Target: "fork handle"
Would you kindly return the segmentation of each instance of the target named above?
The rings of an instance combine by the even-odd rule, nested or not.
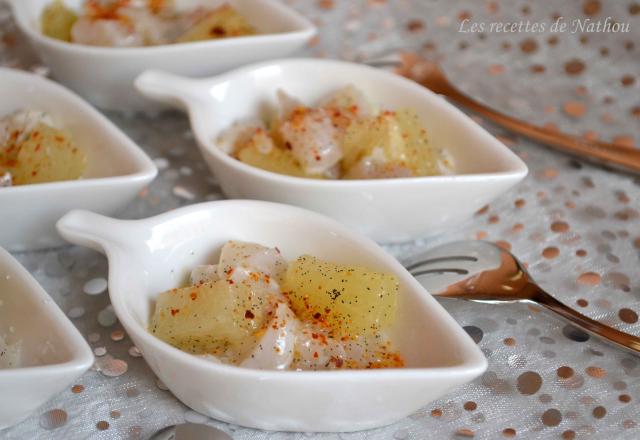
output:
[[[590,141],[556,131],[533,125],[499,112],[471,98],[447,83],[440,92],[455,102],[466,107],[493,122],[511,131],[560,150],[577,155],[586,160],[590,158],[618,169],[636,173],[640,172],[640,149],[617,144],[595,141]]]
[[[538,288],[531,300],[556,313],[585,330],[610,342],[620,347],[630,350],[636,354],[640,353],[640,338],[635,336],[618,330],[599,322],[579,313],[558,300],[540,288]]]

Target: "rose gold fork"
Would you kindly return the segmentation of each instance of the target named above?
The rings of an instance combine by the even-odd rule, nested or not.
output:
[[[396,66],[401,74],[410,78],[434,92],[445,96],[456,103],[468,108],[483,117],[511,131],[559,150],[577,156],[581,159],[604,164],[614,168],[629,172],[640,173],[640,149],[624,145],[597,141],[591,141],[557,131],[533,125],[495,110],[467,96],[449,82],[444,72],[436,62],[427,60],[420,60],[419,76],[403,71],[402,66],[407,59],[401,54],[397,56],[384,57],[364,62],[372,66]]]
[[[411,257],[403,262],[407,270],[433,295],[482,302],[496,303],[507,302],[529,302],[538,304],[559,315],[585,330],[607,341],[629,350],[636,354],[640,353],[640,338],[608,326],[583,315],[561,302],[541,288],[532,278],[517,259],[510,253],[489,242],[479,241],[462,241],[443,245]]]

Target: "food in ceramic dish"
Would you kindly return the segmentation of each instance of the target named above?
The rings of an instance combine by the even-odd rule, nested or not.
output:
[[[282,91],[278,91],[279,108],[272,119],[266,123],[260,120],[236,123],[218,139],[219,146],[244,163],[273,172],[300,177],[327,179],[365,179],[411,177],[447,174],[451,172],[452,164],[446,152],[431,145],[427,132],[415,111],[408,109],[377,111],[360,91],[351,85],[328,96],[315,107],[307,107]]]
[[[79,179],[84,173],[86,166],[86,156],[83,150],[75,144],[70,134],[56,126],[49,115],[43,112],[31,110],[19,110],[0,119],[0,187]]]
[[[192,271],[190,286],[162,292],[157,299],[149,331],[162,340],[189,353],[200,355],[215,362],[223,362],[250,368],[303,370],[383,368],[401,367],[404,363],[402,357],[394,351],[386,334],[395,317],[398,283],[395,276],[356,266],[341,265],[304,255],[289,263],[282,257],[279,250],[252,243],[229,241],[222,249],[219,264],[199,266]]]
[[[216,8],[197,7],[187,11],[178,10],[173,0],[89,0],[85,1],[79,14],[67,7],[62,0],[56,0],[44,9],[41,19],[42,32],[49,37],[74,43],[97,46],[126,47],[138,47],[191,42],[257,34],[256,30],[232,7],[226,3]]]
[[[0,335],[0,369],[7,368],[14,368],[19,367],[19,362],[21,350],[21,344],[19,341],[15,343],[11,344],[7,342],[5,336]]]

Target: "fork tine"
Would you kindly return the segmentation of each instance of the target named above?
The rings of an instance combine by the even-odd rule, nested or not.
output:
[[[364,63],[372,67],[377,67],[381,68],[388,67],[395,67],[401,65],[401,61],[397,60],[386,59],[382,59],[378,60],[371,60]]]
[[[432,274],[436,274],[453,273],[463,275],[469,274],[469,271],[465,269],[449,268],[442,268],[440,269],[430,269],[426,270],[410,271],[410,274],[416,277],[421,275]]]
[[[446,257],[440,257],[423,260],[413,263],[405,267],[410,271],[419,267],[428,265],[442,262],[457,261],[464,261],[477,262],[479,258],[471,256],[450,256]]]
[[[393,67],[397,66],[402,65],[403,61],[401,56],[398,51],[393,51],[385,55],[374,57],[363,61],[363,63],[372,67]]]

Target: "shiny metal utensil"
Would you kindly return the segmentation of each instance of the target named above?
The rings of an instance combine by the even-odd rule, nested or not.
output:
[[[471,98],[463,93],[453,85],[449,81],[438,63],[426,60],[420,60],[419,77],[408,76],[412,79],[434,92],[445,96],[455,102],[477,113],[483,117],[513,132],[524,136],[554,148],[577,156],[581,159],[605,164],[611,167],[633,173],[640,173],[640,149],[624,145],[597,141],[593,141],[559,132],[559,131],[533,125],[495,110]],[[386,67],[395,66],[401,68],[404,62],[402,53],[365,61],[365,64],[376,67]]]
[[[189,423],[185,423],[166,427],[158,431],[149,438],[149,440],[233,440],[230,436],[224,432],[216,428],[201,424]]]
[[[412,257],[402,263],[431,294],[443,297],[464,299],[474,301],[495,303],[524,301],[538,304],[556,313],[585,330],[606,340],[636,353],[640,353],[640,338],[620,331],[584,316],[556,299],[537,285],[518,260],[510,253],[489,242],[479,241],[462,241],[443,245]]]

